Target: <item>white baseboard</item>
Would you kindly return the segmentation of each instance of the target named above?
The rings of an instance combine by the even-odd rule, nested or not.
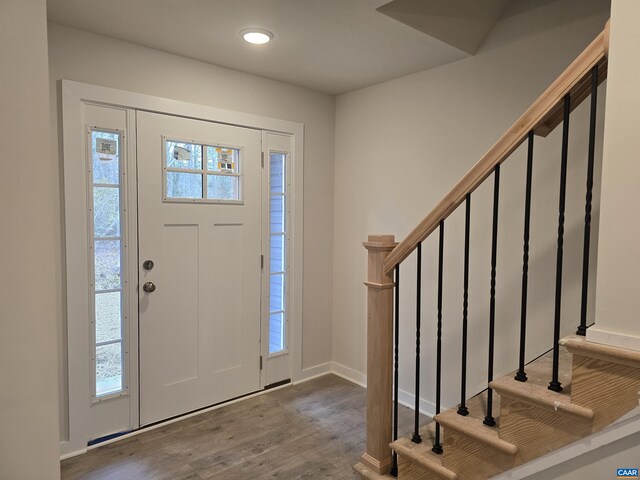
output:
[[[87,448],[76,451],[70,452],[63,454],[60,455],[60,461],[77,456],[83,454],[87,452]],[[63,447],[64,446],[61,445],[61,451]],[[61,442],[62,445],[64,442]]]
[[[591,342],[640,351],[640,337],[632,335],[618,333],[600,329],[595,326],[593,326],[586,331],[586,339]]]
[[[301,371],[297,379],[292,383],[297,384],[311,380],[329,374],[333,374],[351,382],[364,388],[366,388],[366,374],[364,374],[351,368],[336,362],[328,362],[307,368]]]
[[[399,390],[398,395],[398,403],[407,407],[413,410],[415,407],[415,395],[412,393],[403,390]],[[420,398],[419,403],[419,407],[420,413],[432,419],[435,414],[436,409],[434,403],[428,401],[423,398]]]
[[[296,384],[308,381],[327,374],[331,372],[331,366],[332,362],[326,362],[321,364],[301,370],[299,374],[295,376],[292,383]]]
[[[337,362],[331,362],[331,372],[336,375],[360,386],[366,388],[367,379],[365,374]]]

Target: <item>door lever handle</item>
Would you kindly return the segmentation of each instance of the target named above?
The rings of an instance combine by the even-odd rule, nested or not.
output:
[[[143,290],[148,293],[151,293],[155,291],[156,289],[156,287],[154,283],[152,282],[145,282],[143,286]]]

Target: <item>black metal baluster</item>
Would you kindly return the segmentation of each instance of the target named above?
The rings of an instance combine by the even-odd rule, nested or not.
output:
[[[559,369],[559,346],[561,311],[562,288],[563,252],[564,232],[567,170],[569,125],[570,109],[570,95],[568,92],[564,98],[563,134],[562,141],[561,167],[558,228],[557,251],[556,280],[555,305],[553,351],[553,366],[552,379],[547,389],[558,392],[562,391],[562,386],[558,379]]]
[[[496,274],[497,252],[498,218],[499,194],[500,170],[500,164],[495,166],[494,181],[493,218],[491,256],[491,275],[490,298],[489,338],[488,382],[488,384],[492,382],[493,378],[494,349],[495,325],[495,296]],[[487,393],[487,413],[483,422],[487,426],[495,426],[496,422],[492,414],[493,389],[488,388]]]
[[[398,264],[395,268],[395,304],[394,333],[394,388],[393,423],[393,439],[394,441],[398,439],[398,403],[399,381],[399,310],[400,298],[399,294],[400,284],[400,265]],[[397,452],[393,451],[393,464],[390,473],[392,476],[397,477],[398,473],[398,465]]]
[[[463,317],[462,336],[461,393],[461,403],[456,413],[466,417],[469,413],[466,402],[467,346],[468,301],[469,267],[469,251],[470,229],[470,213],[471,195],[467,192],[465,204],[465,236],[464,259],[463,301]]]
[[[526,185],[525,203],[523,257],[522,282],[521,316],[520,335],[519,369],[515,377],[516,380],[523,382],[527,381],[525,369],[526,327],[527,313],[528,277],[530,226],[531,200],[534,136],[534,132],[530,131],[528,135],[528,149],[527,162]]]
[[[420,337],[421,303],[421,286],[422,248],[421,243],[418,243],[417,248],[417,273],[416,318],[416,356],[415,379],[415,425],[412,440],[415,443],[421,443],[422,439],[419,432],[419,414],[420,416],[419,405],[420,367]]]
[[[443,260],[444,238],[444,220],[441,219],[439,227],[439,252],[438,275],[437,310],[437,347],[436,370],[436,415],[440,414],[441,402],[441,381],[442,347],[442,319],[443,275]],[[438,454],[442,454],[443,450],[440,440],[440,436],[441,432],[439,422],[435,423],[435,439],[432,451]]]
[[[577,330],[577,335],[586,335],[587,325],[587,313],[588,291],[589,272],[590,238],[593,182],[595,151],[596,121],[597,98],[598,82],[598,64],[592,68],[591,89],[591,99],[590,122],[588,154],[588,164],[586,190],[585,219],[583,257],[581,312],[580,324]]]

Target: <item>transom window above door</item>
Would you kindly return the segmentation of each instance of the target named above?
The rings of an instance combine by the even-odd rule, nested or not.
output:
[[[203,143],[163,137],[164,150],[163,175],[164,186],[162,199],[166,202],[211,203],[243,203],[242,188],[242,147],[209,143]]]

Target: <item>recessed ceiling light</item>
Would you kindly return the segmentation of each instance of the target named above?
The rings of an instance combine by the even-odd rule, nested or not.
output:
[[[265,29],[251,27],[253,28],[246,28],[240,31],[240,34],[244,40],[250,43],[259,45],[268,43],[274,36],[273,33]]]

